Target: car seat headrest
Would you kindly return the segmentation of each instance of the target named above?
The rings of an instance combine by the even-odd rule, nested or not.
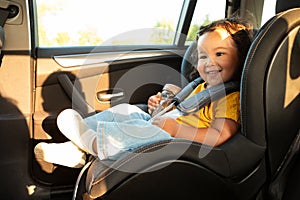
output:
[[[181,66],[181,75],[182,73],[181,84],[182,88],[186,86],[189,83],[199,77],[199,74],[196,68],[197,64],[197,42],[196,40],[192,42],[187,49],[184,55]]]

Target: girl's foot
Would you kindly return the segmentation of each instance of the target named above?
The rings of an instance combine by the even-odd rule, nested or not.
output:
[[[70,140],[69,142],[59,143],[47,143],[43,142],[39,143],[35,146],[34,151],[36,159],[41,159],[47,162],[64,166],[75,168],[80,168],[84,166],[86,162],[86,154],[73,143]]]

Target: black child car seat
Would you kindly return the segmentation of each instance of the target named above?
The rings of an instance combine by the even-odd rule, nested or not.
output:
[[[159,199],[239,199],[243,200],[260,198],[265,199],[271,196],[280,196],[280,191],[284,189],[272,190],[272,185],[287,167],[292,159],[286,159],[293,156],[290,152],[299,150],[294,148],[297,144],[300,127],[299,121],[300,117],[300,84],[299,80],[300,72],[300,36],[299,32],[300,24],[300,7],[279,13],[268,21],[260,30],[249,51],[244,67],[241,83],[241,128],[240,132],[223,144],[217,147],[213,147],[181,139],[163,141],[145,146],[129,154],[114,162],[102,161],[96,158],[87,165],[78,179],[78,187],[75,188],[74,199]]]

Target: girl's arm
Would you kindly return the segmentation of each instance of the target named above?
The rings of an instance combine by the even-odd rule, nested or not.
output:
[[[217,146],[221,144],[227,140],[234,135],[238,131],[239,127],[238,123],[230,119],[220,118],[216,119],[210,128],[196,128],[180,124],[174,119],[165,117],[158,117],[151,123],[163,129],[167,132],[172,136],[177,138],[181,138],[191,140],[205,144],[213,146]]]

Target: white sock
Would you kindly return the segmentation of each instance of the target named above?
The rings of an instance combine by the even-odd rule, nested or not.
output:
[[[57,124],[60,131],[70,140],[74,143],[80,148],[84,151],[93,155],[97,155],[96,154],[93,149],[91,145],[96,138],[97,135],[96,132],[89,128],[82,118],[79,113],[72,109],[66,109],[59,114],[57,120]]]
[[[96,156],[97,156],[97,150],[96,153],[93,145],[94,142],[98,142],[95,140],[97,140],[97,136],[96,132],[91,129],[88,130],[81,135],[81,140],[83,144],[86,148],[88,153],[93,155]]]
[[[39,143],[35,146],[34,151],[36,159],[41,159],[47,162],[57,164],[64,166],[75,168],[78,168],[83,167],[86,161],[86,157],[85,153],[78,148],[75,144],[70,141],[69,142],[59,143],[47,143],[43,142]]]

